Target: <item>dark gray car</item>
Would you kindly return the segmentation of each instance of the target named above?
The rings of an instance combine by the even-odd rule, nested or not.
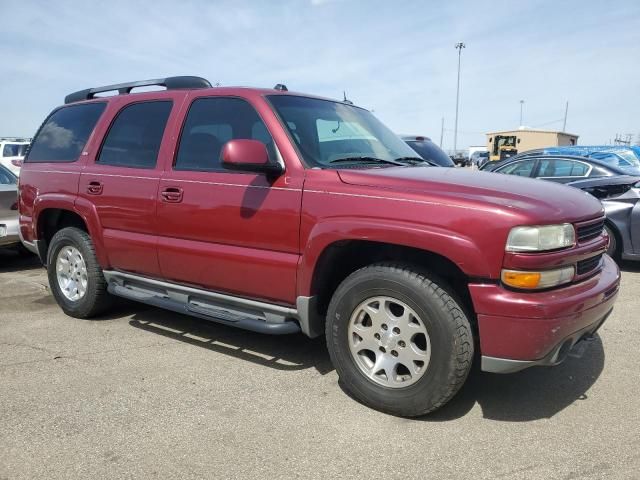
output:
[[[403,136],[402,139],[422,158],[435,165],[445,167],[454,167],[455,165],[452,159],[437,145],[427,137],[421,136]]]
[[[568,185],[581,189],[595,196],[601,200],[606,214],[606,220],[605,227],[610,236],[609,255],[626,260],[640,260],[640,177],[626,176],[618,176],[584,180],[569,183]]]
[[[0,165],[0,247],[19,247],[21,243],[19,238],[18,229],[17,192],[17,177],[6,168]]]

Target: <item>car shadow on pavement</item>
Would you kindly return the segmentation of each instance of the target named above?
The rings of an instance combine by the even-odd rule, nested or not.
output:
[[[640,261],[619,261],[618,264],[621,271],[626,272],[640,272]]]
[[[6,249],[0,249],[0,273],[8,273],[20,271],[31,270],[39,268],[43,268],[39,258],[35,255],[19,253],[14,250]]]
[[[569,355],[565,362],[555,367],[535,367],[512,374],[493,374],[482,372],[476,363],[465,385],[449,403],[439,410],[420,419],[424,421],[447,421],[459,418],[467,414],[477,403],[480,407],[484,418],[498,421],[523,422],[550,418],[576,402],[588,400],[588,391],[598,378],[604,367],[605,356],[601,338],[597,334],[594,339],[576,347]]]
[[[153,308],[147,310],[137,311],[128,323],[133,327],[195,346],[279,370],[291,371],[315,368],[320,374],[324,375],[334,370],[325,345],[324,338],[310,339],[301,334],[279,335],[260,334],[205,320],[198,319],[164,310]]]

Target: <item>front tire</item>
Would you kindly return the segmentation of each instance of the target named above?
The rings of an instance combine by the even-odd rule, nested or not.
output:
[[[373,408],[391,414],[408,417],[420,416],[438,409],[449,401],[464,383],[471,367],[474,349],[470,323],[447,283],[435,276],[424,274],[409,266],[390,264],[376,264],[358,270],[345,279],[337,289],[329,305],[326,327],[327,344],[330,355],[344,388],[356,399]]]
[[[619,254],[617,236],[616,234],[610,226],[605,224],[605,230],[609,238],[609,243],[607,247],[607,254],[615,260],[618,260]]]
[[[94,247],[90,237],[85,231],[74,227],[70,227],[59,230],[53,237],[48,248],[48,277],[51,290],[58,304],[67,315],[77,318],[90,318],[106,310],[110,303],[111,298],[107,291],[107,285],[100,266],[97,260]]]

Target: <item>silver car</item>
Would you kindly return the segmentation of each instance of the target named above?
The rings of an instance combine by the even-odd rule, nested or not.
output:
[[[6,168],[0,165],[0,248],[9,247],[20,247],[21,243],[19,237],[18,228],[17,191],[17,177],[10,171]]]

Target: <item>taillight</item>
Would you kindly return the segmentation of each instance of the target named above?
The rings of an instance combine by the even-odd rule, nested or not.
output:
[[[12,159],[11,162],[14,166],[19,167],[21,167],[23,163],[23,160],[19,159]]]

